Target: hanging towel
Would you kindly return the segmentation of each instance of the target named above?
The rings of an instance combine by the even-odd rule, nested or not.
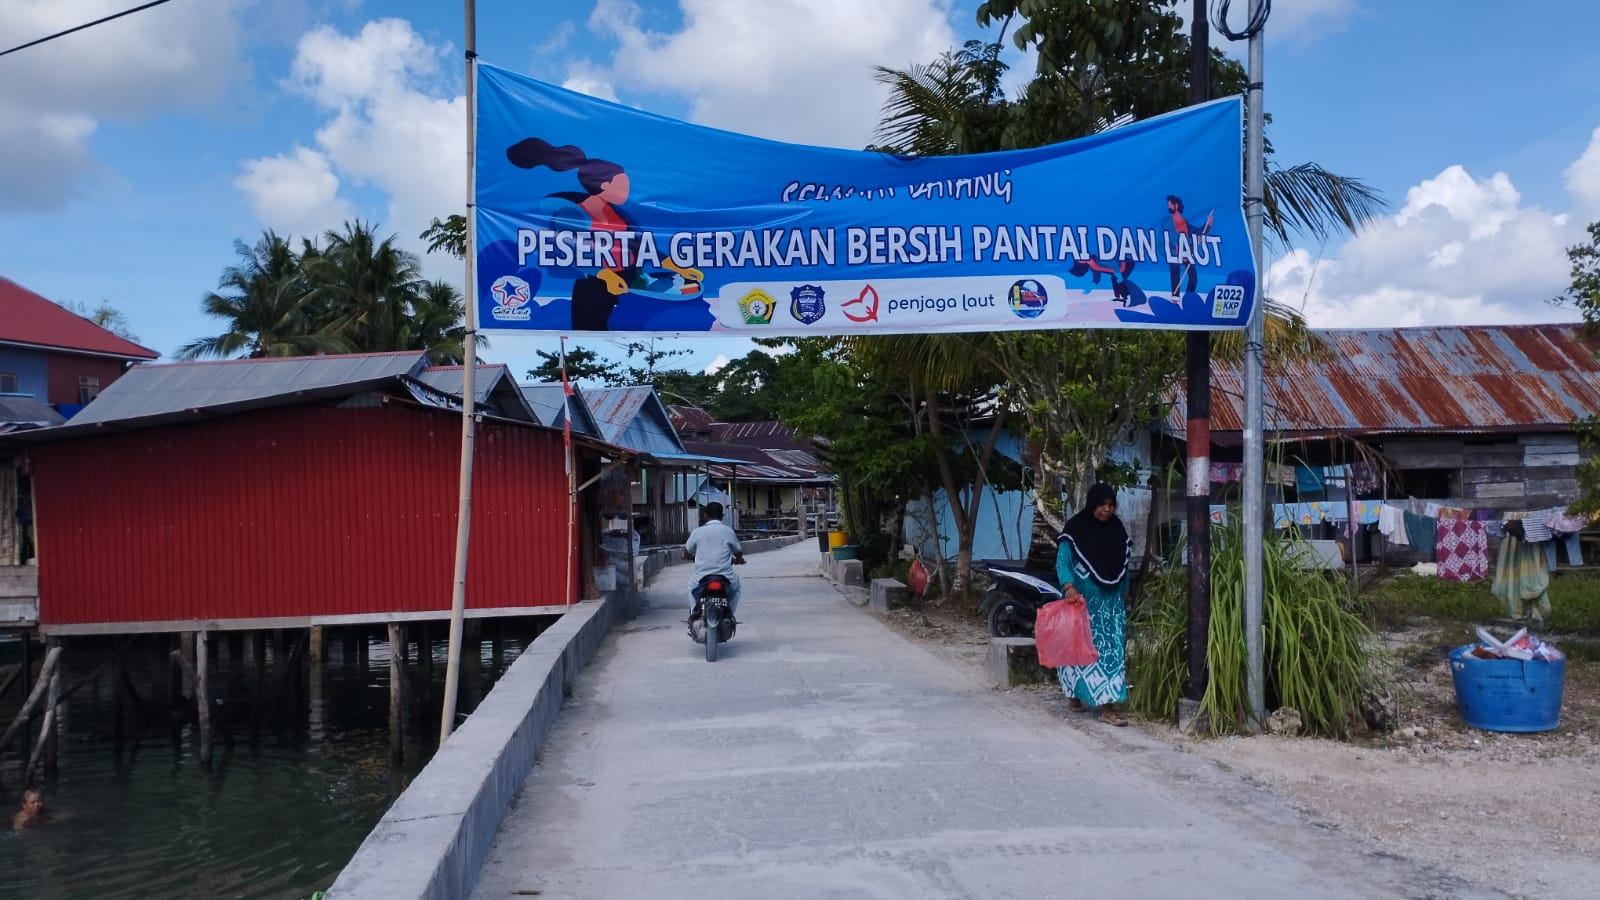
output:
[[[1440,578],[1455,581],[1475,581],[1485,579],[1488,569],[1487,540],[1483,523],[1469,520],[1447,520],[1441,519],[1438,524],[1436,559]]]
[[[1495,577],[1491,587],[1492,593],[1504,602],[1511,618],[1531,617],[1540,623],[1550,613],[1551,607],[1548,595],[1549,573],[1543,555],[1537,546],[1508,535],[1501,543],[1497,557]]]
[[[1436,552],[1439,520],[1407,511],[1403,514],[1408,543],[1414,547],[1424,560],[1432,560]]]
[[[1297,491],[1301,494],[1321,494],[1326,490],[1321,476],[1319,472],[1305,466],[1296,466],[1295,470]]]
[[[1383,504],[1380,508],[1378,522],[1379,530],[1393,546],[1410,546],[1405,525],[1405,511],[1400,507],[1389,504]]]
[[[1545,522],[1547,510],[1526,513],[1522,519],[1522,522],[1527,541],[1533,543],[1537,543],[1551,540],[1554,536],[1551,530]]]

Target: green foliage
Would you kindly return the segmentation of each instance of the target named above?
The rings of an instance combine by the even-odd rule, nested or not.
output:
[[[63,308],[127,340],[137,343],[140,339],[133,331],[125,314],[116,308],[108,301],[102,300],[99,305],[91,309],[85,303],[69,301],[60,303]]]
[[[566,351],[566,367],[568,380],[574,383],[593,383],[612,385],[620,383],[617,365],[603,358],[594,351],[587,348],[574,346]],[[559,383],[562,379],[562,367],[561,354],[542,351],[535,351],[541,361],[537,366],[527,371],[526,376],[529,380],[538,383]]]
[[[1298,710],[1309,732],[1343,738],[1360,719],[1361,694],[1372,684],[1372,634],[1336,577],[1296,562],[1304,541],[1292,532],[1287,540],[1269,540],[1265,546],[1263,618],[1264,626],[1265,689],[1268,709],[1286,705]],[[1212,600],[1207,660],[1211,677],[1200,707],[1214,734],[1242,733],[1247,725],[1246,660],[1243,619],[1244,588],[1241,516],[1233,515],[1228,526],[1212,528]],[[1145,584],[1140,609],[1132,620],[1129,654],[1130,705],[1140,713],[1163,718],[1172,716],[1186,676],[1187,571],[1171,564]]]
[[[236,262],[225,269],[216,290],[201,299],[204,313],[225,321],[224,333],[191,341],[178,350],[179,358],[279,357],[330,353],[426,350],[434,363],[461,363],[465,358],[464,300],[449,283],[423,280],[416,256],[396,246],[394,236],[380,239],[373,225],[348,221],[341,231],[327,231],[320,244],[305,240],[299,249],[269,230],[252,246],[235,242]],[[478,347],[487,344],[480,335]]]
[[[1472,627],[1505,621],[1507,613],[1503,603],[1489,592],[1484,584],[1451,582],[1440,579],[1402,574],[1383,579],[1368,589],[1363,598],[1381,622],[1399,625],[1419,617],[1461,625],[1462,642],[1469,640]],[[1600,576],[1587,573],[1558,571],[1550,581],[1552,613],[1546,622],[1545,632],[1555,635],[1600,636]]]
[[[1570,281],[1568,289],[1553,303],[1574,307],[1580,311],[1591,333],[1600,331],[1600,220],[1587,225],[1588,243],[1573,245],[1566,250],[1570,265]],[[1600,514],[1600,455],[1592,455],[1578,466],[1577,475],[1582,494],[1573,511],[1589,515]],[[1600,445],[1600,417],[1588,416],[1576,422],[1575,426],[1585,447],[1592,450]]]
[[[466,259],[467,225],[464,215],[454,213],[442,221],[436,217],[431,220],[429,226],[418,237],[428,242],[426,253],[444,252],[458,259]]]

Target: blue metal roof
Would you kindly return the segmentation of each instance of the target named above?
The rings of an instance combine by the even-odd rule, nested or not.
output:
[[[585,395],[592,413],[604,439],[610,443],[626,448],[655,455],[684,454],[685,450],[665,408],[651,385],[589,390]]]

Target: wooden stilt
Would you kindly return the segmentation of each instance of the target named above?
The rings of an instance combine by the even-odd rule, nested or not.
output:
[[[264,700],[263,693],[266,665],[266,633],[258,630],[251,633],[252,658],[252,686],[251,731],[252,740],[258,740],[264,713]]]
[[[41,735],[45,742],[44,749],[44,771],[47,777],[54,777],[58,771],[59,753],[59,741],[58,732],[61,713],[64,663],[58,662],[49,682],[47,708]],[[46,643],[47,649],[62,649],[58,638],[49,637]]]
[[[22,672],[22,667],[20,665],[9,670],[5,678],[0,683],[0,698],[3,698],[15,682],[20,680]]]
[[[470,713],[476,706],[481,695],[482,651],[482,619],[469,619],[464,622],[461,656],[460,697],[460,708]]]
[[[124,739],[125,733],[125,708],[123,684],[126,674],[125,667],[119,655],[112,659],[108,676],[112,693],[113,719],[113,742],[120,747]]]
[[[323,626],[312,626],[310,630],[309,643],[310,661],[313,667],[320,667],[324,660],[324,651],[325,635]]]
[[[202,766],[210,767],[212,763],[212,729],[209,682],[210,643],[208,631],[202,630],[196,634],[196,648],[195,665],[196,701],[200,739],[200,761]]]
[[[389,727],[391,758],[394,763],[402,762],[404,755],[403,714],[405,677],[404,662],[404,627],[399,622],[391,622],[387,625],[389,652]]]
[[[195,658],[196,636],[195,632],[190,631],[181,633],[180,640],[180,650],[184,658],[191,661]],[[182,700],[188,701],[193,699],[195,687],[192,669],[185,669],[182,678]]]
[[[148,724],[150,715],[144,700],[139,695],[130,675],[125,667],[121,667],[121,690],[133,703],[142,724]]]
[[[30,719],[35,709],[44,699],[48,689],[48,683],[57,666],[61,652],[60,647],[52,647],[46,654],[38,678],[23,705],[12,722],[0,736],[0,750],[7,746],[11,741],[23,728]]]

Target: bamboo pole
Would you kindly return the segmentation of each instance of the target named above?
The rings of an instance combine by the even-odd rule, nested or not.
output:
[[[23,779],[24,784],[31,782],[34,773],[41,760],[48,760],[49,748],[56,723],[56,710],[52,707],[45,712],[40,733],[27,762],[24,772]],[[53,672],[48,681],[52,683],[56,680],[56,676]],[[52,767],[46,762],[46,770]]]
[[[59,751],[58,728],[61,715],[60,707],[62,702],[62,673],[65,666],[59,663],[50,680],[47,695],[48,706],[41,731],[45,741],[44,748],[44,769],[47,775],[53,776],[58,769]],[[47,648],[60,648],[60,638],[50,637],[47,641]]]
[[[60,646],[50,647],[41,668],[40,673],[28,697],[11,723],[0,737],[0,749],[4,748],[31,718],[33,711],[48,690],[48,684],[55,670],[61,651]]]
[[[465,274],[465,330],[463,341],[462,439],[461,443],[457,526],[446,676],[440,723],[440,744],[445,742],[454,729],[459,659],[466,595],[470,541],[471,502],[475,440],[475,395],[476,343],[478,330],[475,201],[477,92],[476,14],[474,0],[465,0],[466,116],[467,196]]]

